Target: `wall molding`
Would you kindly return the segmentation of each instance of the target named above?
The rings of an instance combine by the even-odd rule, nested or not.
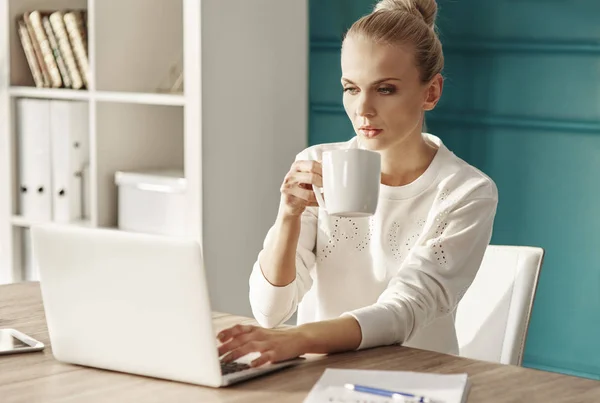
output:
[[[437,122],[450,125],[472,127],[503,128],[517,130],[533,130],[574,133],[593,133],[600,134],[600,121],[592,121],[572,119],[562,119],[539,117],[499,115],[474,111],[448,111],[440,109],[427,117],[427,122]]]
[[[518,54],[523,53],[534,54],[577,55],[600,56],[600,40],[591,39],[587,40],[583,39],[570,41],[552,40],[533,40],[529,38],[522,38],[518,37],[501,39],[497,38],[473,37],[441,37],[445,53],[451,53],[469,55],[485,54],[489,53],[504,54]],[[312,38],[310,41],[310,50],[317,52],[326,52],[339,51],[341,47],[341,40],[326,38]]]
[[[441,123],[454,126],[473,127],[504,128],[518,130],[533,130],[574,133],[591,133],[600,134],[600,120],[562,119],[539,117],[498,115],[486,112],[463,110],[459,110],[453,111],[444,109],[440,109],[427,116],[427,122]],[[344,107],[338,104],[322,103],[311,103],[310,110],[316,114],[345,114]]]
[[[345,110],[342,105],[329,103],[319,103],[311,102],[310,107],[311,112],[322,114],[345,114]]]
[[[341,47],[341,39],[339,40],[329,38],[310,38],[310,51],[340,51]]]
[[[485,53],[519,53],[550,54],[565,55],[563,54],[600,56],[600,41],[596,40],[576,40],[572,41],[552,40],[534,40],[527,38],[508,38],[504,39],[477,37],[471,38],[449,37],[447,38],[441,38],[443,45],[444,51],[450,53],[472,54]]]

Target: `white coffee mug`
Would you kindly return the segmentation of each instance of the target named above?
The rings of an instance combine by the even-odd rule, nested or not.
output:
[[[313,189],[320,207],[326,210],[329,215],[341,217],[364,217],[373,215],[376,211],[379,194],[381,167],[381,157],[379,153],[362,149],[346,149],[322,152],[323,195],[321,189],[313,185]]]

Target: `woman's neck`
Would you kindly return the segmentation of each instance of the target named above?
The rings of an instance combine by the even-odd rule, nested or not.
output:
[[[403,142],[392,148],[381,153],[382,159],[382,164],[381,183],[388,186],[403,186],[411,183],[423,174],[430,165],[438,150],[437,146],[426,141],[422,134],[419,133],[409,137]]]

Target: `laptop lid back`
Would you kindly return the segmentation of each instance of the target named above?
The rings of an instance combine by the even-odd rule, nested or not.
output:
[[[117,230],[64,226],[51,224],[32,227],[32,239],[34,255],[39,266],[41,289],[53,353],[58,360],[88,366],[210,386],[219,386],[222,381],[208,292],[200,246],[197,241],[126,232]]]

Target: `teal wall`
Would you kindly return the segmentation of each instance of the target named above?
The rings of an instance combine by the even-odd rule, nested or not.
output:
[[[427,118],[428,130],[441,137],[454,152],[492,177],[499,187],[499,202],[492,243],[542,246],[546,252],[525,350],[524,366],[600,379],[600,185],[598,179],[600,172],[600,1],[594,0],[440,0],[438,24],[446,59],[444,95],[439,105]],[[349,139],[354,133],[341,105],[339,50],[341,37],[352,21],[371,10],[372,0],[311,0],[310,107],[310,144]]]

